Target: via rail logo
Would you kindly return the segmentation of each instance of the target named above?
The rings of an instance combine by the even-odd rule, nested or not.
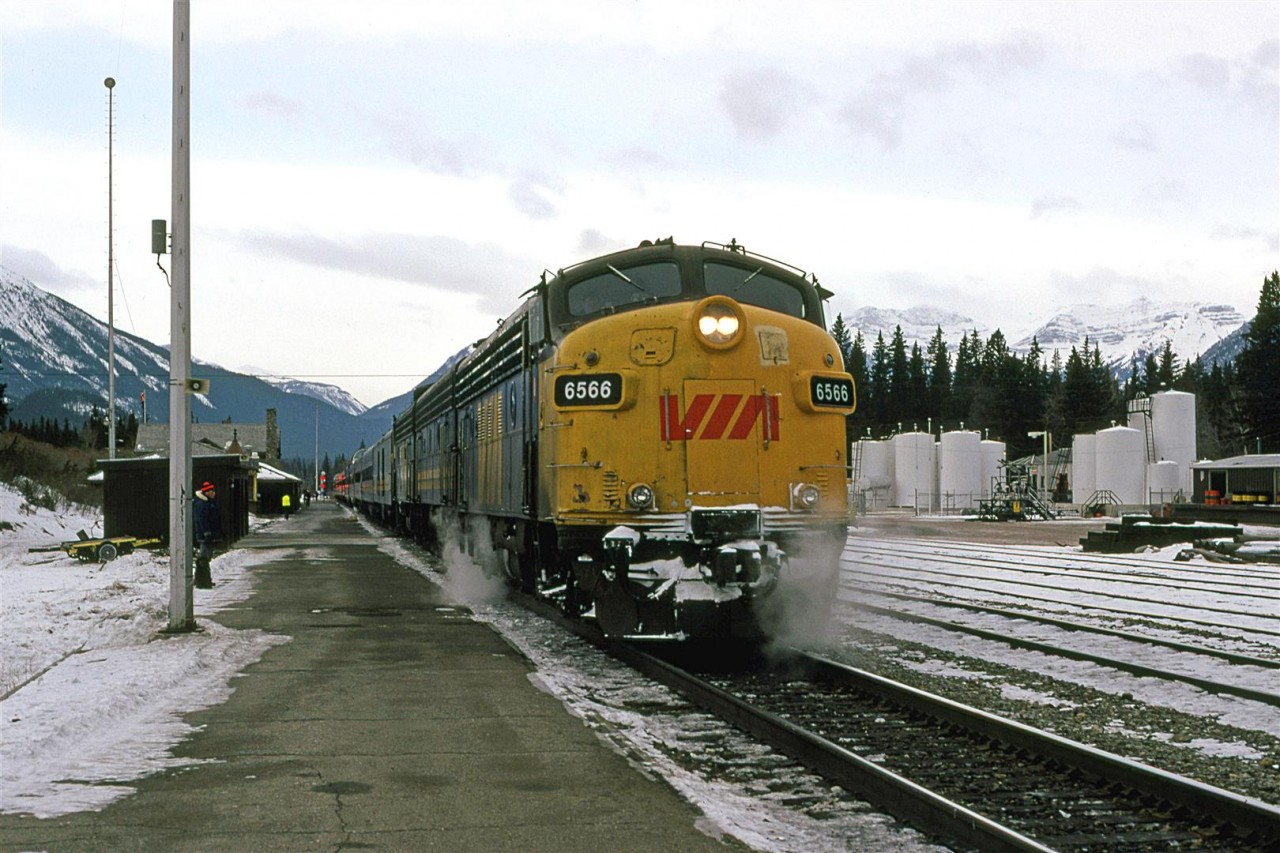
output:
[[[678,395],[665,393],[660,401],[660,437],[664,441],[707,440],[743,440],[749,438],[756,423],[762,422],[762,438],[767,441],[780,440],[778,396],[759,394],[748,395],[728,393],[716,394],[700,393],[693,396],[683,414],[680,413]]]

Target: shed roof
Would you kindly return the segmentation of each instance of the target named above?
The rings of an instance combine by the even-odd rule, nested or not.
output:
[[[1197,470],[1224,469],[1260,469],[1280,467],[1280,454],[1254,454],[1231,457],[1218,460],[1207,460],[1195,463],[1190,467]]]
[[[259,482],[301,482],[301,478],[259,461],[257,478]]]
[[[240,423],[192,423],[191,427],[192,455],[223,454],[233,438],[238,441],[247,456],[257,451],[263,457],[268,455],[266,424]],[[169,448],[169,425],[165,423],[139,425],[135,447],[137,451],[156,453],[167,456]]]

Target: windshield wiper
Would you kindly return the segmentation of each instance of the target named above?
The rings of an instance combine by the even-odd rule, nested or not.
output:
[[[759,267],[749,275],[733,289],[732,293],[736,293],[744,286],[763,271],[763,267]]]
[[[643,293],[645,292],[644,288],[638,285],[631,279],[611,264],[606,264],[607,268],[614,274],[637,290]]]

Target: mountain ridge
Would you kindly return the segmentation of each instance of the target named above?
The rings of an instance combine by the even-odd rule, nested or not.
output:
[[[26,421],[40,417],[84,419],[94,407],[105,409],[107,329],[103,322],[0,265],[0,343],[5,347],[0,382],[7,383],[12,417]],[[285,458],[309,457],[317,451],[350,455],[362,443],[371,444],[412,401],[415,390],[434,380],[471,350],[467,346],[406,392],[367,408],[338,386],[295,379],[256,368],[246,374],[204,362],[195,362],[193,373],[212,379],[211,394],[193,398],[193,417],[205,421],[261,422],[267,408],[276,408]],[[1143,297],[1117,307],[1081,303],[1060,309],[1043,321],[1004,333],[1013,351],[1026,354],[1034,338],[1049,359],[1056,348],[1064,358],[1071,346],[1097,345],[1116,376],[1126,377],[1134,360],[1159,351],[1168,339],[1180,360],[1211,354],[1223,361],[1234,357],[1232,341],[1238,341],[1246,319],[1232,306],[1200,302],[1159,302]],[[140,397],[146,392],[148,420],[168,420],[168,348],[117,329],[117,412],[141,412]],[[869,354],[880,332],[889,340],[895,327],[902,326],[907,344],[926,345],[940,326],[953,354],[961,337],[976,331],[985,338],[995,331],[957,312],[927,305],[902,310],[868,307],[855,310],[844,319],[851,335],[861,331]]]

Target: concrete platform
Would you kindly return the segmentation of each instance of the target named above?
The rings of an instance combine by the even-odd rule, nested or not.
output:
[[[227,703],[187,717],[203,729],[175,750],[187,766],[135,782],[138,791],[102,810],[46,819],[0,815],[0,849],[67,851],[140,850],[326,850],[355,849],[479,851],[718,851],[747,849],[733,840],[718,841],[698,829],[703,816],[662,781],[643,776],[527,677],[531,666],[489,627],[471,621],[431,583],[383,554],[359,524],[333,505],[318,503],[238,546],[277,551],[275,559],[254,569],[259,582],[250,600],[216,619],[231,628],[259,628],[291,637],[234,681],[234,693]]]

